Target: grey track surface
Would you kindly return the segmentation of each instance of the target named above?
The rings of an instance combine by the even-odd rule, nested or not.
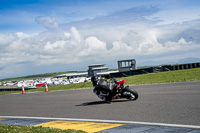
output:
[[[42,117],[51,117],[70,118],[93,119],[117,120],[126,121],[152,122],[157,123],[177,124],[192,125],[200,125],[200,81],[195,82],[176,83],[168,84],[145,85],[135,86],[130,86],[139,92],[139,99],[135,101],[128,101],[124,99],[115,100],[110,104],[102,102],[99,98],[92,93],[92,89],[74,90],[65,91],[49,92],[30,93],[22,94],[14,94],[0,95],[0,116],[19,116]]]

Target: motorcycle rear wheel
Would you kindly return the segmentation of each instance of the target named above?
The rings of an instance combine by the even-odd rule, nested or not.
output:
[[[124,87],[123,96],[128,99],[134,101],[132,100],[137,100],[139,96],[138,95],[137,91],[132,89],[129,89],[129,87],[126,87],[125,89]]]

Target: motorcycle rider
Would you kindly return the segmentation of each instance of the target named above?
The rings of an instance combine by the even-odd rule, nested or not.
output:
[[[113,77],[108,83],[107,80],[102,78],[98,80],[94,75],[91,79],[92,83],[94,87],[93,92],[101,99],[106,102],[110,103],[112,99],[125,98],[129,100],[136,100],[138,98],[138,94],[137,91],[134,90],[129,88],[129,86],[124,87],[124,84],[125,80],[123,79],[119,80],[121,81],[116,81]]]
[[[116,85],[117,81],[114,79],[110,79],[113,80],[109,82],[109,85],[107,81],[107,80],[109,77],[110,76],[105,76],[105,79],[100,79],[98,82],[98,80],[94,75],[91,79],[92,83],[94,87],[94,90],[93,90],[96,95],[100,97],[103,96],[105,98],[105,94],[100,94],[100,90],[107,91],[109,95],[108,95],[106,99],[103,99],[108,102],[111,102],[112,98],[117,98],[116,94],[115,96],[116,92]],[[99,84],[96,83],[99,82]]]
[[[91,77],[91,81],[93,85],[94,88],[97,84],[98,80],[95,76],[94,76]]]

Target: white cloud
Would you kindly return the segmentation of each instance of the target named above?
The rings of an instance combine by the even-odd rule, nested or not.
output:
[[[103,54],[107,53],[106,43],[99,40],[98,38],[94,37],[89,37],[84,40],[85,43],[81,45],[84,45],[84,47],[85,48],[81,49],[80,54],[80,56],[95,55],[105,55]]]
[[[64,48],[65,42],[66,41],[56,41],[56,42],[52,44],[50,42],[46,42],[48,43],[44,46],[44,50],[47,51],[51,51],[49,52],[60,50]]]
[[[151,12],[151,8],[149,8],[140,14],[136,14],[134,17],[134,9],[127,11],[132,11],[128,17],[119,15],[124,15],[127,13],[125,10],[116,17],[117,13],[114,13],[108,16],[98,18],[91,20],[87,20],[79,22],[60,25],[58,24],[56,19],[52,17],[37,17],[36,21],[48,30],[35,35],[32,35],[21,32],[17,32],[13,34],[6,34],[0,33],[0,75],[4,76],[11,75],[16,72],[8,73],[4,71],[19,69],[19,72],[23,72],[23,67],[30,67],[30,69],[38,68],[44,66],[57,67],[57,64],[61,64],[64,66],[71,66],[78,62],[80,67],[86,67],[88,66],[80,66],[87,63],[89,64],[94,62],[103,63],[106,61],[116,63],[115,61],[119,59],[126,59],[135,58],[140,60],[136,62],[152,62],[150,61],[159,62],[176,62],[182,58],[193,57],[199,58],[200,44],[199,30],[200,20],[191,20],[187,22],[183,22],[178,24],[163,24],[157,25],[158,23],[151,20],[144,19],[145,14],[149,15],[149,9]],[[156,9],[152,9],[154,13]]]
[[[27,38],[31,36],[22,32],[17,32],[15,35],[19,38],[20,38],[22,39]]]
[[[11,34],[4,34],[0,33],[0,43],[1,49],[0,49],[1,51],[4,47],[5,48],[6,45],[8,45],[13,42],[16,38],[17,37]]]
[[[168,53],[173,53],[171,52],[179,53],[174,60],[178,60],[182,57],[187,57],[184,51],[191,51],[195,49],[200,49],[199,45],[195,44],[191,41],[187,41],[182,37],[177,40],[170,40],[163,42],[159,42],[159,37],[164,35],[161,31],[164,28],[160,27],[152,27],[148,25],[143,25],[139,26],[136,22],[135,26],[132,24],[124,26],[120,26],[117,28],[111,26],[109,30],[101,31],[101,35],[93,33],[94,36],[88,36],[82,29],[81,32],[75,27],[73,26],[67,30],[62,30],[56,31],[56,37],[55,35],[55,31],[49,31],[41,33],[37,35],[33,36],[20,32],[13,34],[0,34],[1,55],[0,60],[0,65],[2,69],[0,73],[5,73],[2,71],[17,67],[22,67],[27,64],[32,64],[32,66],[55,65],[59,63],[66,64],[80,63],[87,60],[94,61],[98,59],[98,61],[103,62],[106,60],[115,60],[123,58],[148,57],[144,60],[151,60],[150,57],[153,56],[159,56],[154,58],[154,60],[159,59],[158,57],[160,56],[167,59]],[[111,44],[106,43],[107,39],[104,39],[104,35],[109,36],[113,38]],[[173,31],[169,30],[165,30],[165,34],[173,33]],[[193,57],[197,56],[197,54],[193,53]],[[178,32],[185,31],[183,29]],[[116,35],[112,33],[120,33]],[[184,53],[180,54],[182,50]],[[181,29],[178,26],[177,29]],[[82,32],[85,34],[80,34]],[[99,28],[95,29],[95,31]]]
[[[70,38],[71,36],[71,34],[66,32],[64,32],[64,36],[67,38]]]
[[[181,9],[179,8],[180,9],[176,9],[166,10],[162,11],[153,15],[152,15],[150,19],[156,18],[161,20],[163,20],[158,23],[160,25],[167,24],[171,24],[182,23],[187,21],[196,20],[194,19],[199,19],[199,8],[188,8],[190,9],[186,10],[186,8]],[[188,10],[189,10],[191,11],[188,12]]]
[[[90,37],[86,38],[85,42],[87,47],[89,48],[87,49],[96,50],[94,49],[99,50],[106,50],[106,43],[102,42],[98,39],[95,37]]]
[[[169,41],[165,43],[165,48],[169,50],[179,50],[184,49],[182,50],[187,49],[191,48],[191,46],[195,46],[194,44],[192,45],[192,42],[186,42],[184,38],[181,38],[176,42]]]
[[[71,31],[73,39],[79,42],[81,41],[81,36],[75,27],[71,27]]]
[[[111,44],[113,45],[112,49],[109,50],[109,53],[116,56],[119,56],[119,54],[122,55],[127,55],[129,53],[133,53],[137,51],[133,48],[134,47],[129,46],[125,43],[117,41],[116,41]]]
[[[42,16],[38,16],[40,17],[36,17],[35,20],[38,24],[40,24],[49,30],[51,30],[54,29],[52,30],[58,29],[58,24],[55,18],[47,16],[46,17]]]

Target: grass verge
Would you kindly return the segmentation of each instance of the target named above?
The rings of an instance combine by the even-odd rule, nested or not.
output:
[[[125,85],[137,85],[148,84],[165,83],[178,82],[195,81],[199,81],[200,79],[200,68],[196,68],[192,69],[187,69],[183,70],[171,71],[155,73],[144,74],[132,76],[126,77],[122,77],[124,80],[125,78]],[[74,89],[83,88],[92,88],[92,83],[90,82],[84,82],[86,83],[72,84],[57,86],[53,86],[49,87],[49,91],[64,90]],[[28,90],[25,92],[30,92],[41,91],[41,92],[45,90],[45,88],[37,88],[39,89],[34,89]],[[21,91],[2,91],[4,92],[0,92],[0,94],[15,93],[21,93]],[[115,79],[120,80],[121,78],[117,78]]]
[[[128,77],[124,77],[126,85],[138,85],[147,84],[164,83],[180,82],[193,81],[199,81],[200,79],[200,68],[196,68],[192,69],[189,69],[173,71],[169,71],[156,73],[145,74],[133,76]]]
[[[40,127],[42,126],[38,127],[28,126],[10,125],[0,125],[0,132],[3,133],[87,133],[81,130],[71,130],[73,129],[64,130],[52,128]]]

